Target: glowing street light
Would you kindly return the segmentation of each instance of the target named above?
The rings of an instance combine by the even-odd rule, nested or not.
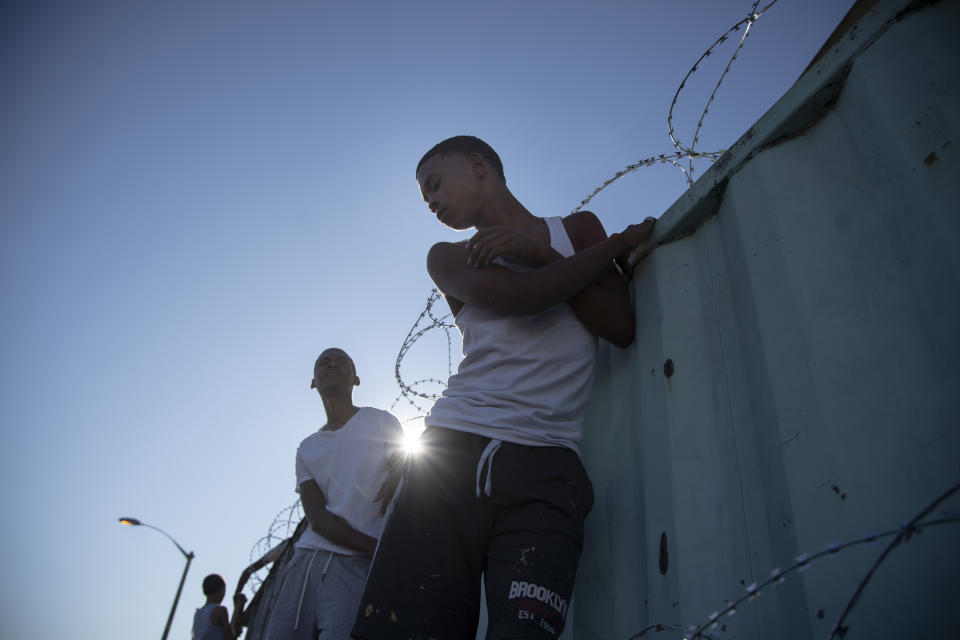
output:
[[[166,624],[161,640],[166,640],[169,632],[170,628],[181,593],[189,567],[194,555],[192,551],[188,553],[167,533],[157,527],[142,522],[135,518],[126,517],[122,517],[118,519],[121,524],[129,526],[144,526],[160,532],[170,540],[186,558],[186,564]]]

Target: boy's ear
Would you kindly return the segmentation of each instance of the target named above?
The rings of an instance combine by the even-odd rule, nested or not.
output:
[[[360,380],[358,376],[355,376],[354,379],[354,386],[359,386],[360,384]]]
[[[485,162],[482,156],[478,152],[473,152],[469,154],[468,158],[470,162],[470,166],[474,176],[479,178],[484,175],[486,168]]]
[[[315,379],[311,379],[310,385],[310,389],[312,389],[316,388]]]

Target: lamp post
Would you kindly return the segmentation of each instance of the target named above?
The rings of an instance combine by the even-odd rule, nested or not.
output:
[[[121,524],[131,526],[144,526],[158,531],[168,538],[186,558],[186,563],[166,624],[161,640],[166,640],[169,632],[170,628],[181,593],[189,567],[194,555],[192,551],[188,553],[167,533],[157,527],[142,522],[135,518],[123,517],[118,519]]]

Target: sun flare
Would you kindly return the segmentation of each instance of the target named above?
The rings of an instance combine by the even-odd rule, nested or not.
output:
[[[422,418],[418,418],[408,421],[404,425],[404,434],[401,446],[403,453],[407,455],[415,455],[422,449],[422,445],[419,439],[424,427]]]

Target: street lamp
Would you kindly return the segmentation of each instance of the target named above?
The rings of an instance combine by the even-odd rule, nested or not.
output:
[[[166,624],[161,640],[166,640],[168,635],[173,618],[191,561],[195,557],[192,551],[188,553],[167,533],[157,527],[142,522],[135,518],[122,517],[118,519],[121,524],[131,526],[144,526],[158,531],[170,539],[186,559],[186,563]]]

